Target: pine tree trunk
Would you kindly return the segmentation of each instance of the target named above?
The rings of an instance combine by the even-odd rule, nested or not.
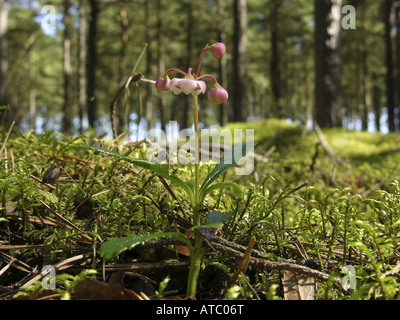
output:
[[[394,70],[393,55],[392,32],[394,20],[394,13],[393,0],[384,0],[383,7],[384,5],[384,13],[385,35],[386,57],[386,103],[388,111],[388,128],[390,132],[395,132],[395,107],[394,84]]]
[[[99,5],[97,0],[89,0],[91,11],[89,23],[88,47],[87,68],[87,99],[88,119],[90,127],[94,128],[96,123],[97,117],[97,101],[95,96],[96,86],[96,79],[97,57],[97,20],[99,12]]]
[[[8,0],[0,0],[0,106],[8,104],[7,95],[7,79],[8,69],[7,48],[7,40],[8,18]]]
[[[246,33],[247,21],[247,5],[246,0],[234,0],[234,9],[233,7],[234,15],[233,54],[233,94],[232,98],[233,106],[233,122],[241,122],[246,121],[247,115],[246,79],[246,61],[247,39]]]
[[[315,118],[320,127],[340,127],[342,124],[342,118],[340,92],[341,61],[339,51],[340,46],[341,14],[341,0],[315,0],[315,56],[316,68],[315,91]]]
[[[63,118],[63,132],[66,134],[72,134],[72,122],[73,114],[71,96],[71,64],[70,57],[71,59],[70,44],[70,12],[69,14],[70,6],[70,0],[64,0],[64,15],[63,19],[64,27],[63,52],[64,56],[64,64],[63,68],[64,76],[64,95]]]
[[[161,74],[165,72],[164,57],[163,58],[164,53],[163,38],[163,25],[162,20],[163,22],[162,11],[162,0],[156,0],[157,30],[157,44],[158,66],[158,74]],[[166,117],[164,97],[162,94],[158,100],[158,105],[161,124],[161,128],[165,133],[166,129]]]
[[[218,41],[224,43],[226,42],[225,23],[224,25],[225,17],[225,0],[218,0]],[[228,89],[227,72],[227,68],[226,55],[224,55],[220,60],[218,73],[219,75],[220,83],[227,91]],[[219,124],[224,127],[228,122],[228,111],[227,113],[226,103],[219,104]]]
[[[126,80],[124,76],[126,67],[126,59],[128,40],[128,32],[129,21],[128,21],[126,8],[127,4],[127,0],[124,0],[120,13],[121,23],[120,21],[121,27],[121,47],[120,51],[119,72],[119,83],[121,87],[124,84]],[[118,120],[117,128],[117,132],[121,133],[128,128],[125,127],[126,115],[126,106],[127,106],[125,94],[122,94],[119,103],[119,107],[117,112]]]
[[[86,100],[86,16],[86,10],[84,0],[80,0],[79,3],[79,56],[78,79],[78,101],[79,127],[79,131],[82,135],[84,131],[83,124],[84,111]]]
[[[272,98],[272,103],[273,109],[277,117],[282,117],[282,107],[280,103],[281,93],[280,87],[281,85],[280,69],[279,65],[280,63],[279,59],[280,55],[279,48],[279,17],[278,15],[281,4],[281,0],[271,0],[270,3],[270,22],[271,44],[271,52],[270,71],[270,75],[272,90],[273,97]]]

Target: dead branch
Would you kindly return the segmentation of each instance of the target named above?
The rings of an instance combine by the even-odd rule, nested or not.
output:
[[[320,142],[320,144],[325,152],[329,157],[332,161],[334,166],[332,174],[332,178],[331,180],[333,184],[336,184],[336,177],[338,165],[345,165],[344,161],[343,161],[339,159],[334,151],[326,141],[321,129],[316,121],[314,121],[314,127]],[[315,158],[317,154],[317,151],[314,157]],[[315,160],[316,159],[313,159],[313,164]]]

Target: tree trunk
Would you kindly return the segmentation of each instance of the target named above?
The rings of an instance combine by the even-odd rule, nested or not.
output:
[[[121,45],[119,67],[119,82],[121,87],[124,84],[126,80],[124,77],[126,66],[126,58],[128,39],[128,27],[129,23],[127,17],[127,13],[126,8],[127,4],[127,0],[124,0],[120,14],[121,22],[120,20],[121,28]],[[119,108],[117,112],[118,121],[117,128],[117,132],[121,133],[125,130],[126,110],[126,98],[125,94],[122,94],[119,103]]]
[[[33,32],[26,43],[28,53],[29,69],[29,100],[30,122],[31,130],[36,131],[36,113],[37,115],[36,108],[36,99],[35,76],[35,67],[34,48],[36,37]]]
[[[218,0],[218,17],[219,21],[218,26],[218,41],[224,43],[226,42],[225,23],[225,0]],[[220,84],[228,91],[227,84],[228,86],[227,75],[227,68],[226,55],[224,55],[220,60],[218,73],[219,75]],[[228,115],[226,106],[226,102],[219,105],[219,122],[220,126],[225,126],[228,122]]]
[[[194,22],[193,19],[193,11],[192,4],[189,0],[189,2],[185,4],[187,16],[186,21],[187,24],[186,29],[186,55],[187,53],[186,60],[186,65],[187,67],[191,66],[192,54],[192,34]],[[179,123],[182,129],[185,128],[189,128],[189,112],[191,103],[191,99],[186,95],[180,95],[180,99],[182,102],[182,107],[181,120]]]
[[[8,0],[0,0],[0,106],[8,105],[7,92],[7,80],[8,69],[7,46],[7,40],[8,18]]]
[[[400,6],[397,6],[395,10],[396,20],[396,33],[395,37],[396,47],[396,59],[395,57],[396,63],[396,87],[395,91],[396,95],[395,106],[400,109]],[[400,111],[398,114],[398,120],[400,124]]]
[[[271,78],[272,94],[272,108],[275,112],[276,116],[279,118],[283,116],[281,102],[280,104],[281,92],[280,88],[281,86],[280,65],[279,38],[279,9],[281,5],[281,0],[270,0],[270,19],[271,45],[270,77]]]
[[[97,22],[99,11],[99,5],[97,0],[89,0],[91,11],[89,23],[88,49],[87,74],[87,102],[88,116],[89,126],[93,128],[95,127],[97,118],[97,103],[95,91],[96,91],[96,79],[97,57]]]
[[[157,26],[157,44],[158,66],[158,74],[160,75],[165,72],[164,57],[163,37],[162,8],[162,0],[157,0],[156,3]],[[158,105],[161,124],[161,130],[166,131],[166,119],[165,108],[164,95],[161,95],[158,100]]]
[[[385,39],[386,53],[386,103],[388,111],[388,128],[390,132],[395,132],[395,104],[394,81],[394,74],[393,67],[394,69],[393,54],[392,33],[394,21],[394,13],[393,0],[384,0],[383,4],[384,8]]]
[[[64,15],[63,19],[64,29],[63,50],[64,58],[64,64],[63,68],[64,76],[64,95],[63,118],[63,123],[62,127],[65,134],[72,134],[72,121],[73,117],[71,95],[71,67],[70,36],[70,0],[64,0]]]
[[[86,16],[86,10],[84,0],[80,0],[79,3],[79,56],[78,79],[78,101],[79,127],[79,131],[82,135],[84,131],[83,124],[84,111],[86,100]]]
[[[151,25],[150,23],[151,13],[149,5],[150,5],[150,0],[145,0],[145,34],[146,42],[149,46],[146,52],[146,76],[148,77],[156,73],[156,68],[155,64],[153,60],[153,51],[151,47],[152,39],[150,32]],[[152,127],[154,115],[153,114],[153,109],[155,102],[156,91],[155,86],[149,85],[145,86],[146,90],[146,113],[147,131]]]
[[[372,73],[372,101],[374,110],[375,118],[375,125],[377,132],[380,132],[381,130],[380,120],[381,116],[381,90],[379,84],[379,78],[377,74],[376,73]]]
[[[233,50],[233,95],[232,99],[233,103],[233,116],[232,120],[235,122],[241,122],[246,121],[247,115],[246,81],[246,60],[247,38],[246,34],[247,20],[247,5],[246,0],[234,0],[234,7],[233,9],[234,13]]]
[[[341,0],[315,0],[315,61],[316,74],[315,85],[315,118],[320,127],[338,127],[342,125],[342,118],[340,92],[340,85],[341,63],[339,51],[340,46],[341,14]]]

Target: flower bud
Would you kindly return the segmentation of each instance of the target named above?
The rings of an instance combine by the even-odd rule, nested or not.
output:
[[[226,47],[224,43],[216,43],[209,48],[211,49],[213,56],[217,59],[221,59],[224,54],[226,50]]]
[[[228,99],[228,92],[222,87],[218,85],[209,90],[208,97],[209,101],[214,102],[212,103],[220,104],[224,102]]]
[[[164,77],[166,78],[162,77],[158,78],[155,84],[155,86],[158,90],[163,91],[168,91],[170,90],[170,86],[171,82],[168,76]]]

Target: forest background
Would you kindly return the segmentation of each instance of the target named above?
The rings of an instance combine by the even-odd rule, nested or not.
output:
[[[207,43],[224,42],[227,46],[227,53],[220,62],[205,56],[204,63],[207,73],[216,74],[230,95],[230,100],[219,106],[201,100],[201,126],[225,125],[229,122],[243,122],[269,118],[279,118],[309,126],[314,118],[321,127],[344,127],[348,129],[388,132],[399,130],[400,78],[400,8],[397,2],[390,0],[375,1],[307,0],[218,0],[172,1],[154,0],[128,1],[94,0],[34,1],[0,0],[0,105],[3,109],[9,106],[6,122],[10,125],[13,120],[21,132],[31,129],[38,133],[53,129],[68,134],[84,133],[91,127],[110,133],[110,103],[120,87],[128,78],[146,44],[147,48],[136,69],[143,79],[155,80],[169,68],[174,67],[185,70],[197,61],[199,52]],[[118,132],[129,130],[136,133],[139,120],[142,134],[155,126],[165,129],[170,119],[177,120],[181,128],[191,127],[191,106],[187,97],[161,94],[149,83],[137,81],[127,98],[121,97],[116,106],[116,118]]]

